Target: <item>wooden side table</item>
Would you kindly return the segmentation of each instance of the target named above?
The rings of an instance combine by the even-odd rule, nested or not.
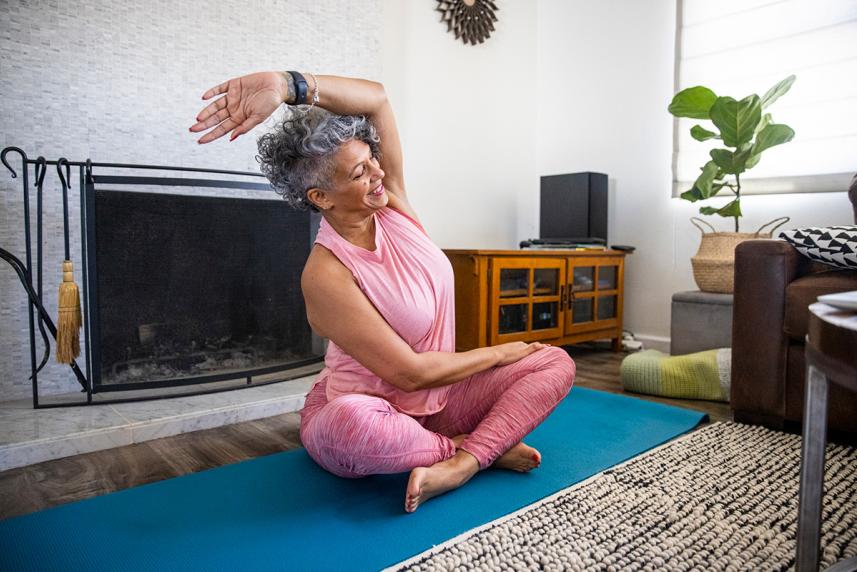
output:
[[[824,481],[824,465],[826,438],[828,383],[833,382],[857,393],[857,311],[842,310],[822,303],[816,303],[809,306],[810,313],[805,351],[807,366],[807,378],[803,424],[796,566],[799,572],[818,569],[821,510]],[[839,562],[827,570],[839,572],[857,571],[857,556]]]

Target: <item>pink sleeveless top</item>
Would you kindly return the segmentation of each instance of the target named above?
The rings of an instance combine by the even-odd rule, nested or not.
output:
[[[375,251],[370,251],[349,242],[336,232],[326,220],[322,218],[315,242],[329,249],[353,274],[359,287],[391,327],[418,353],[429,351],[455,352],[454,275],[449,259],[430,239],[422,226],[410,217],[389,206],[375,212]],[[355,393],[379,396],[390,402],[399,411],[414,416],[430,415],[444,409],[451,385],[407,393],[382,380],[329,340],[324,366],[315,384],[327,380],[326,394],[328,401],[344,394]]]

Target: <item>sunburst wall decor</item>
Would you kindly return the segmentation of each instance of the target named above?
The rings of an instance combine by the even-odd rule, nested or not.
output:
[[[498,9],[494,1],[488,0],[437,0],[438,4],[436,10],[442,13],[441,21],[446,22],[448,27],[447,32],[454,32],[456,40],[461,38],[464,43],[473,45],[484,42],[494,30],[493,22],[498,21],[495,13]]]

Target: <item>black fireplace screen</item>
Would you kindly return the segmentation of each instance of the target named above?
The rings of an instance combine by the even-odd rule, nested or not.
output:
[[[97,302],[91,312],[93,383],[100,390],[165,386],[228,378],[233,373],[274,371],[317,357],[320,349],[307,322],[300,284],[301,272],[310,250],[317,222],[309,213],[292,211],[282,200],[270,200],[119,191],[100,189],[94,191],[94,244],[88,244],[90,269],[90,300]]]

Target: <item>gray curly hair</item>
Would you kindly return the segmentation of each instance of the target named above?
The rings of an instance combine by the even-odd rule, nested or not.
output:
[[[353,139],[360,140],[368,144],[374,157],[380,158],[380,139],[375,128],[367,117],[337,115],[318,107],[314,107],[306,111],[291,111],[274,131],[262,135],[257,142],[259,154],[256,158],[262,171],[276,192],[281,195],[292,208],[303,211],[309,209],[319,211],[305,194],[312,187],[329,188],[335,169],[334,155],[341,145]]]

